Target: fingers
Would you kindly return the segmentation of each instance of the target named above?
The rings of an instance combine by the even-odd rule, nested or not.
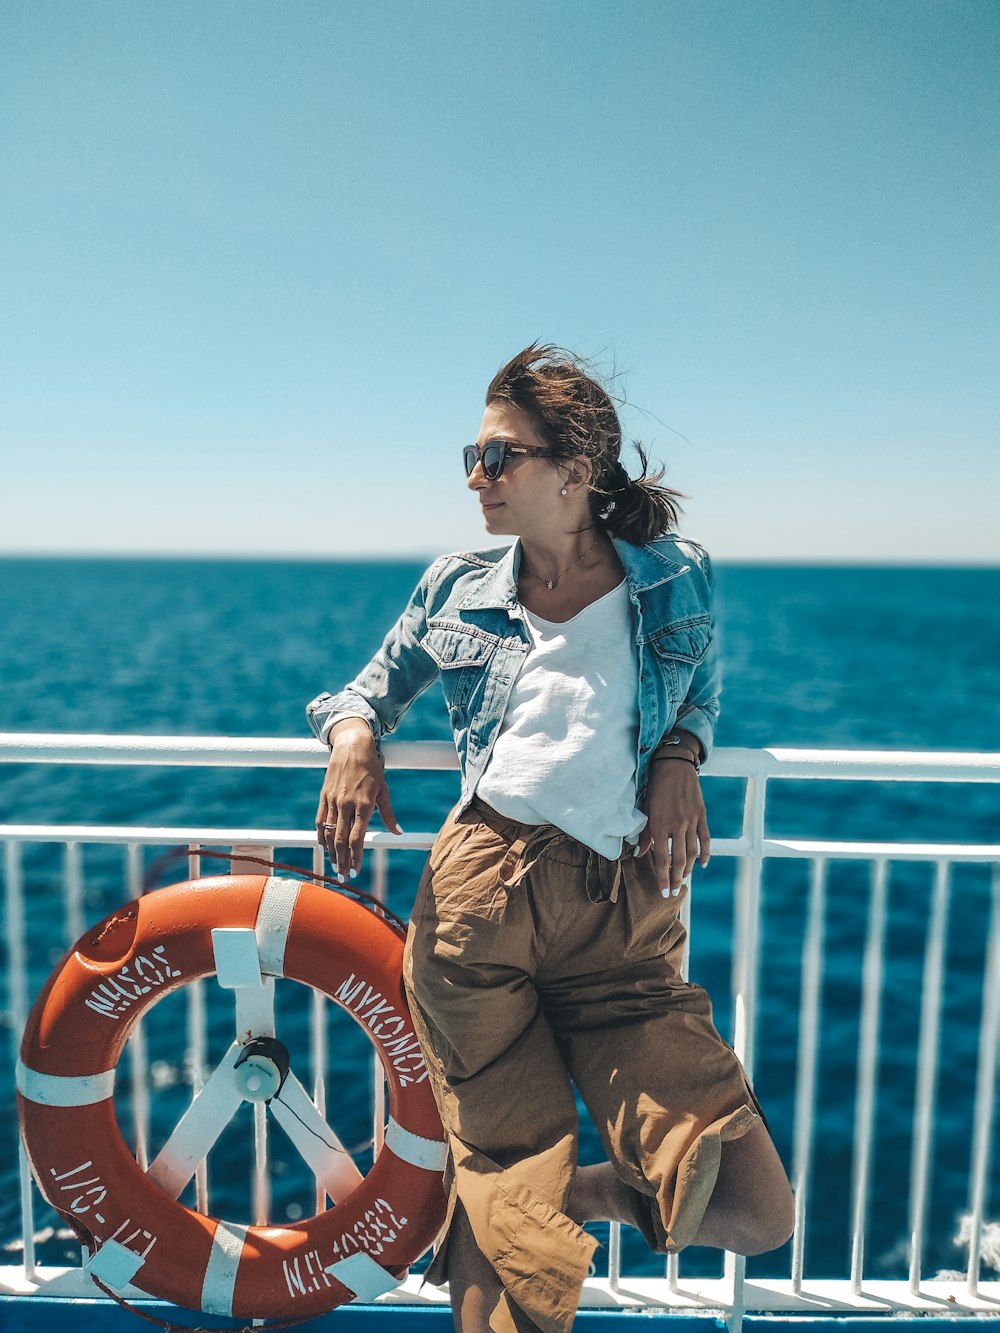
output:
[[[401,835],[405,832],[397,819],[391,804],[387,785],[383,782],[376,803],[380,816],[387,829],[394,834]]]
[[[711,853],[711,838],[706,819],[703,815],[699,820],[697,830],[698,839],[700,846],[700,863],[702,867],[707,866]]]
[[[336,805],[327,800],[325,791],[321,796],[316,817],[317,842],[324,850],[335,865],[334,837],[336,825],[337,813]]]
[[[674,896],[678,896],[689,873],[687,869],[686,841],[683,833],[678,833],[670,838],[670,854],[669,871],[666,888]]]
[[[325,850],[336,873],[342,877],[354,878],[360,866],[367,821],[364,810],[347,801],[338,803],[324,794],[319,805],[316,822],[318,844]]]
[[[650,837],[645,848],[643,844],[647,837],[645,830],[636,855],[640,855],[652,845],[657,876],[664,896],[678,896],[682,888],[690,878],[696,863],[707,865],[710,852],[710,842],[707,825],[702,821],[697,824],[682,825],[674,830],[660,835],[654,840]]]
[[[316,817],[317,841],[325,850],[338,876],[354,879],[361,870],[365,839],[374,810],[378,809],[387,828],[395,834],[402,835],[404,831],[393,811],[387,788],[383,780],[375,803],[360,798],[353,800],[339,800],[325,792],[321,797]]]
[[[354,879],[360,870],[363,855],[365,835],[374,808],[359,804],[353,808],[353,821],[345,832],[347,853],[346,864],[346,874]],[[340,857],[339,839],[341,831],[338,822],[338,866],[341,874],[345,874]]]
[[[654,861],[656,869],[657,882],[661,885],[661,893],[663,897],[678,896],[683,883],[683,863],[674,856],[674,849],[679,844],[669,836],[661,840],[654,841]]]
[[[657,880],[665,896],[677,896],[682,886],[689,878],[696,862],[707,866],[711,848],[706,812],[696,771],[690,765],[682,763],[654,764],[647,791],[644,809],[648,816],[647,833],[651,840]]]

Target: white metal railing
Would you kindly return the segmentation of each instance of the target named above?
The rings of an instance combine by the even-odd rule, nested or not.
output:
[[[797,1217],[786,1275],[747,1279],[743,1259],[728,1255],[721,1279],[687,1276],[674,1255],[662,1278],[623,1273],[621,1228],[611,1227],[607,1276],[587,1282],[584,1304],[723,1310],[736,1325],[744,1310],[1000,1313],[1000,1282],[981,1278],[981,1255],[985,1239],[1000,1228],[989,1220],[992,1143],[997,1119],[997,1046],[1000,1035],[1000,844],[780,839],[765,834],[769,783],[790,779],[831,779],[881,783],[986,783],[1000,788],[1000,755],[771,749],[715,752],[704,775],[743,780],[743,820],[738,837],[713,839],[713,855],[734,862],[733,1044],[752,1078],[760,1033],[761,947],[765,868],[769,862],[796,861],[808,866],[808,898],[801,952],[793,1115],[789,1135]],[[925,934],[916,1050],[908,1197],[908,1278],[874,1280],[865,1276],[865,1244],[876,1179],[877,1107],[889,897],[893,867],[906,862],[933,866],[930,916]],[[829,947],[825,940],[831,866],[844,861],[868,865],[870,888],[861,966],[850,1182],[849,1271],[836,1278],[810,1278],[805,1250],[811,1222],[822,1215],[823,1201],[812,1198],[823,1013],[823,982]],[[983,866],[980,892],[989,897],[974,1088],[956,1130],[971,1147],[967,1197],[968,1262],[964,1274],[929,1279],[924,1273],[936,1138],[935,1099],[939,1084],[947,933],[954,867]],[[323,870],[311,829],[109,826],[2,824],[7,1002],[13,1066],[29,1003],[29,944],[25,918],[24,851],[38,844],[62,846],[63,940],[75,940],[85,925],[83,848],[94,845],[122,848],[124,885],[133,897],[141,892],[146,848],[187,847],[189,875],[201,874],[200,850],[225,847],[236,870],[247,855],[312,848],[312,869]],[[314,741],[250,739],[0,734],[0,763],[168,765],[322,768],[328,752]],[[20,1153],[21,1263],[0,1270],[0,1291],[87,1293],[82,1274],[41,1268],[35,1262],[34,1189]],[[133,1126],[138,1159],[148,1161],[151,1068],[142,1025],[129,1046]],[[395,743],[385,745],[388,768],[453,769],[458,765],[450,742]],[[385,899],[392,853],[429,847],[432,831],[401,836],[369,833],[375,895]],[[202,986],[187,986],[187,1037],[192,1093],[196,1095],[206,1058],[206,1009]],[[323,1064],[328,1007],[322,996],[311,1001],[312,1101],[324,1116],[327,1094]],[[259,1116],[252,1210],[259,1219],[267,1214],[269,1183],[266,1131]],[[377,1151],[384,1125],[383,1082],[373,1071],[374,1137]],[[395,1299],[444,1299],[410,1282]],[[197,1185],[198,1207],[207,1207],[207,1168],[202,1164]],[[325,1205],[324,1190],[316,1185],[316,1207]]]

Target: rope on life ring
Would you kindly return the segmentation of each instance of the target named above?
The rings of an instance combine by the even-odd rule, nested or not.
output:
[[[236,875],[190,881],[147,894],[86,933],[61,961],[40,994],[28,1019],[17,1069],[18,1107],[25,1150],[43,1196],[74,1225],[87,1231],[95,1250],[87,1269],[114,1292],[131,1286],[196,1311],[243,1318],[313,1317],[348,1301],[372,1299],[399,1284],[400,1274],[430,1246],[445,1217],[443,1132],[401,985],[402,939],[383,918],[338,894],[294,879]],[[118,1060],[135,1023],[162,995],[212,973],[235,994],[237,1037],[145,1172],[136,1161],[117,1128],[113,1095]],[[274,977],[294,978],[326,994],[358,1022],[378,1053],[387,1081],[389,1116],[384,1145],[364,1177],[293,1073],[274,1029]],[[204,1156],[243,1101],[263,1103],[279,1122],[336,1205],[312,1217],[288,1225],[243,1226],[199,1213],[177,1201]]]

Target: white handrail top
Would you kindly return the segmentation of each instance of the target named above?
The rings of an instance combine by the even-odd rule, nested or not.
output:
[[[17,762],[94,764],[277,767],[326,767],[330,751],[316,739],[241,737],[126,735],[118,734],[26,733],[0,733],[0,762]],[[458,756],[450,741],[389,742],[384,746],[387,766],[420,769],[458,769]]]
[[[0,842],[138,844],[188,847],[192,850],[203,847],[311,848],[317,842],[313,829],[234,828],[145,826],[78,824],[0,824]],[[764,838],[758,847],[764,857],[864,860],[942,861],[973,863],[1000,863],[1000,844],[813,840]],[[366,850],[427,851],[435,840],[434,830],[395,835],[383,830],[368,830],[364,842]],[[739,857],[750,851],[750,843],[745,837],[716,837],[712,843],[712,856]]]
[[[316,739],[241,737],[121,735],[0,732],[0,762],[153,765],[289,767],[324,768],[330,752]],[[976,752],[861,750],[772,747],[759,749],[729,747],[715,750],[704,770],[709,776],[885,780],[985,782],[1000,781],[1000,753]],[[451,741],[389,741],[383,746],[387,768],[426,769],[458,769],[458,758]]]

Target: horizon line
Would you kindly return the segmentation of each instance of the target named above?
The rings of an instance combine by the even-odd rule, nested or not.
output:
[[[151,551],[107,550],[5,550],[0,547],[0,561],[36,560],[149,561],[159,562],[178,561],[295,564],[429,563],[443,552],[341,553],[311,553],[277,554],[273,551],[188,551],[166,550]],[[788,567],[955,569],[1000,569],[1000,553],[995,557],[959,557],[929,561],[924,557],[902,555],[881,557],[806,555],[795,556],[741,555],[724,556],[711,554],[714,566],[738,565],[743,566]]]

